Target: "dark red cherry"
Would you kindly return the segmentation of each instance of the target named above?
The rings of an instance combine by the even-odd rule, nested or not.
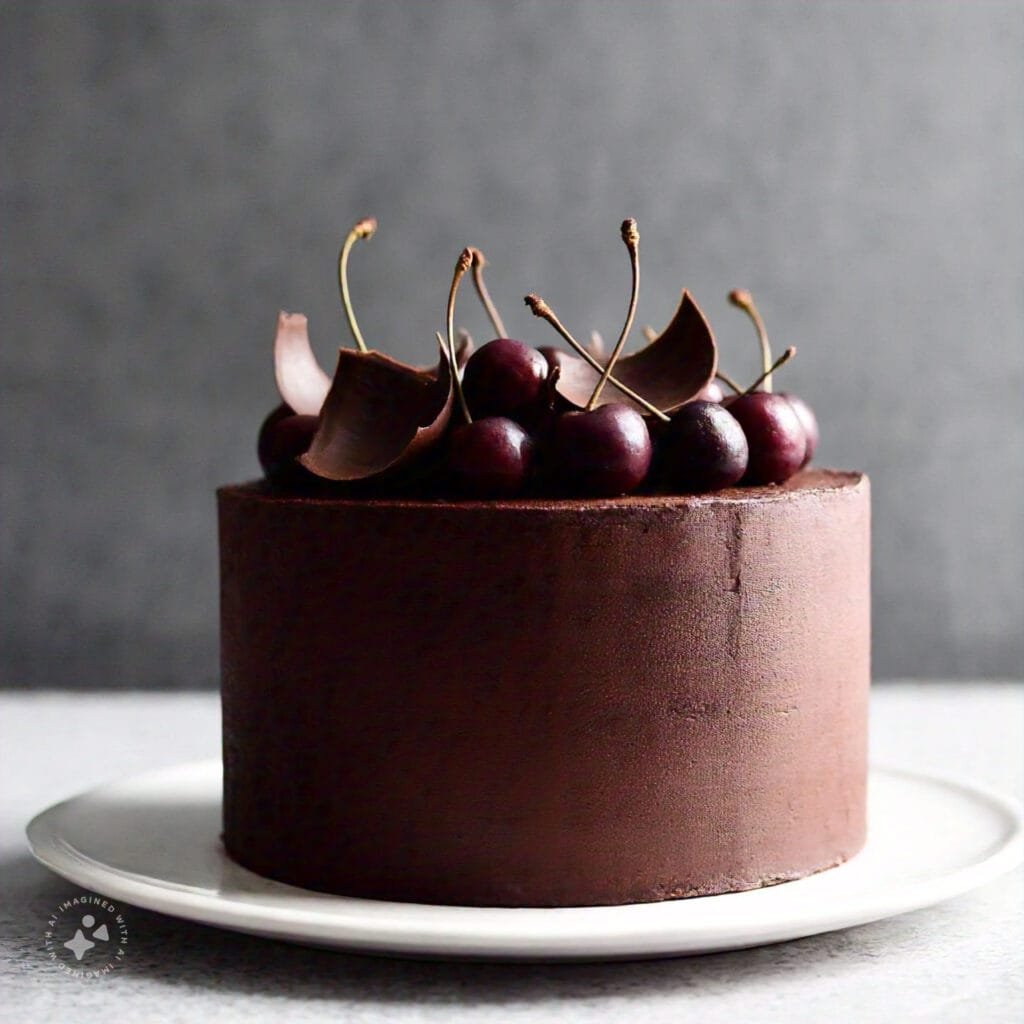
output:
[[[789,393],[781,393],[789,402],[804,428],[806,436],[806,451],[803,466],[807,465],[813,457],[820,439],[820,429],[816,416],[808,403],[797,395]]]
[[[737,419],[718,402],[698,399],[687,403],[674,413],[662,443],[663,467],[666,483],[683,491],[697,493],[729,487],[739,482],[747,470],[749,453],[747,438]]]
[[[806,433],[792,405],[783,395],[755,390],[726,401],[726,407],[739,423],[747,439],[749,450],[748,470],[742,482],[757,485],[783,482],[796,473],[804,462],[807,446]]]
[[[542,395],[549,370],[548,361],[542,353],[514,339],[500,338],[489,342],[473,353],[466,365],[462,380],[463,390],[471,413],[474,418],[514,416],[525,409],[530,409]]]
[[[649,472],[652,456],[652,441],[646,424],[640,413],[623,404],[611,403],[590,411],[573,411],[565,413],[556,420],[551,440],[553,469],[562,483],[573,492],[597,496],[625,495],[640,486]]]
[[[318,425],[318,416],[295,414],[287,404],[281,404],[268,415],[262,424],[258,439],[257,451],[260,464],[268,479],[284,482],[303,478],[308,472],[295,460],[308,450]]]
[[[723,401],[725,394],[721,385],[717,380],[712,380],[697,394],[696,400],[719,403]]]
[[[533,447],[531,439],[518,423],[505,417],[487,417],[463,424],[454,429],[449,440],[448,465],[455,484],[463,493],[476,497],[510,497],[520,492],[526,483],[532,459]]]

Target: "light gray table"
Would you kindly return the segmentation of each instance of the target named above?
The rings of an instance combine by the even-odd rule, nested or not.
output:
[[[3,872],[0,923],[0,1020],[34,1022],[288,1021],[537,1021],[750,1022],[995,1022],[1024,1020],[1024,876],[1020,873],[944,905],[852,930],[761,949],[682,960],[600,965],[482,965],[376,960],[286,945],[209,928],[129,907],[130,944],[125,965],[109,976],[90,981],[66,977],[49,962],[42,951],[46,914],[79,890],[37,865],[28,854],[23,831],[28,817],[49,804],[111,777],[219,754],[219,710],[215,694],[0,695],[0,862]],[[899,684],[876,686],[873,699],[872,744],[875,762],[962,776],[1021,797],[1024,793],[1024,684]]]

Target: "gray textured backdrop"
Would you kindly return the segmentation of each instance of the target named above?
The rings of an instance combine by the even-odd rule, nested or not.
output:
[[[480,244],[491,260],[491,286],[513,333],[536,342],[552,340],[519,304],[524,291],[541,290],[573,326],[614,331],[624,308],[629,274],[616,227],[626,214],[638,217],[643,236],[642,320],[663,322],[685,282],[711,315],[728,369],[749,377],[757,360],[749,325],[723,301],[729,287],[747,285],[759,299],[776,342],[801,347],[787,380],[817,407],[824,426],[821,462],[868,470],[875,486],[875,676],[1021,675],[1024,475],[1024,7],[1020,3],[284,2],[2,3],[0,64],[2,231],[2,681],[11,686],[197,686],[216,682],[215,484],[254,475],[256,425],[275,400],[268,353],[278,307],[307,311],[322,359],[345,337],[333,279],[337,243],[356,216],[377,213],[382,232],[353,256],[352,282],[365,333],[398,356],[429,358],[454,258],[464,243]],[[484,320],[467,301],[467,327],[484,336]]]

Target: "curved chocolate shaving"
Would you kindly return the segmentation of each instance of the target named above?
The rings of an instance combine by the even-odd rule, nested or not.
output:
[[[274,363],[276,383],[282,400],[298,415],[317,415],[331,386],[331,380],[320,366],[310,346],[307,317],[302,314],[279,311],[274,346]]]
[[[459,369],[463,369],[474,351],[475,345],[472,337],[465,329],[461,329],[457,332],[456,341],[456,361]]]
[[[421,371],[380,353],[341,349],[333,381],[322,407],[319,426],[308,451],[300,459],[301,464],[318,477],[335,481],[357,481],[406,465],[439,440],[452,414],[453,384],[448,360],[443,355],[435,369]]]
[[[671,412],[691,400],[714,378],[717,367],[717,348],[708,322],[688,291],[684,290],[680,303],[672,320],[662,333],[643,348],[618,360],[612,376],[664,412]],[[561,396],[578,408],[586,407],[600,374],[580,357],[567,356],[560,360],[561,375],[556,388]],[[598,405],[620,401],[642,412],[646,411],[611,385],[601,394]]]
[[[474,341],[467,331],[460,329],[456,338],[456,361],[460,370],[464,369],[475,348]],[[437,376],[437,367],[433,366],[416,368],[432,377]]]

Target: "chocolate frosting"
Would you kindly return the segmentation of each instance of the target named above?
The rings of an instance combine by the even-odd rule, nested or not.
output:
[[[781,487],[732,489],[702,496],[511,502],[378,501],[288,496],[257,483],[220,489],[225,845],[233,859],[263,875],[307,888],[358,896],[434,903],[507,906],[623,904],[740,890],[791,879],[838,864],[859,850],[865,836],[866,710],[869,681],[869,488],[861,474],[806,470]]]

